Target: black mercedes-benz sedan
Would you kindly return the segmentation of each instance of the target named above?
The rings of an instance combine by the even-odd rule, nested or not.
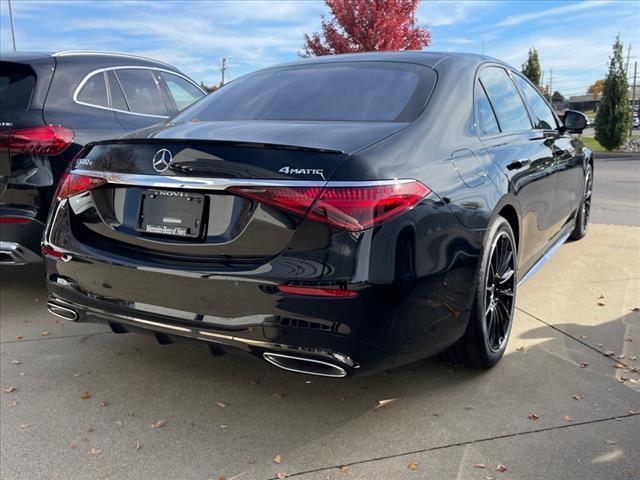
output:
[[[21,265],[40,261],[40,243],[56,185],[69,163],[86,143],[115,137],[163,121],[205,95],[200,87],[174,67],[160,61],[114,52],[67,51],[54,53],[22,52],[0,52],[0,265]]]
[[[119,139],[90,144],[80,153],[60,184],[43,240],[51,313],[72,321],[108,322],[114,332],[148,332],[165,344],[183,337],[204,341],[215,355],[229,350],[244,351],[289,371],[336,377],[384,369],[443,352],[451,362],[482,368],[494,366],[504,353],[512,325],[516,289],[567,239],[584,237],[588,225],[593,173],[592,153],[572,135],[585,127],[585,117],[569,110],[561,122],[535,87],[516,70],[495,59],[476,55],[422,52],[385,52],[321,57],[265,69],[236,80],[166,122]]]

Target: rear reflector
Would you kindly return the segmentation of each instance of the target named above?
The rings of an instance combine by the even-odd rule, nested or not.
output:
[[[66,173],[60,181],[56,192],[56,196],[59,201],[75,195],[89,191],[107,183],[106,179],[71,173]]]
[[[42,246],[42,249],[41,249],[43,256],[48,256],[57,259],[61,259],[64,257],[64,253],[61,252],[54,249],[53,247],[49,246]]]
[[[31,218],[26,217],[6,216],[0,216],[0,223],[5,224],[25,224],[31,221]]]
[[[337,288],[326,287],[311,287],[301,286],[281,285],[277,287],[281,292],[292,295],[315,296],[323,297],[346,298],[358,297],[358,293],[354,291]]]
[[[57,155],[67,148],[72,142],[74,135],[72,131],[65,127],[49,125],[45,126],[19,129],[13,130],[9,133],[0,134],[0,148],[15,152],[48,155]]]
[[[355,186],[301,187],[232,187],[228,190],[234,193],[283,210],[306,218],[338,228],[350,231],[359,231],[372,227],[397,216],[412,208],[430,193],[430,189],[418,181],[389,181],[389,183]]]

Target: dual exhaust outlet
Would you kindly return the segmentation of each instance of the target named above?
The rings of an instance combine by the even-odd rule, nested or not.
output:
[[[348,373],[343,367],[333,363],[317,359],[300,356],[271,352],[264,352],[263,357],[266,361],[279,368],[289,371],[306,374],[320,376],[338,378],[346,377]],[[69,321],[75,321],[79,318],[76,311],[70,308],[64,307],[50,301],[47,305],[48,311],[54,315]]]

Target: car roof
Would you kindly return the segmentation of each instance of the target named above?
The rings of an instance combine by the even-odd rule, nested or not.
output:
[[[48,52],[33,51],[19,52],[2,52],[0,55],[0,60],[24,63],[28,63],[52,57],[61,60],[73,60],[77,61],[81,59],[87,63],[114,64],[130,65],[131,64],[142,64],[153,65],[176,71],[180,71],[175,66],[161,61],[141,56],[117,52],[82,50],[68,50],[70,51]]]
[[[455,52],[419,51],[407,50],[405,51],[393,51],[373,52],[355,53],[332,55],[305,58],[297,61],[278,65],[275,67],[317,64],[339,62],[364,61],[374,61],[397,62],[413,63],[426,66],[431,68],[435,68],[442,64],[447,64],[455,62],[459,63],[476,64],[491,62],[506,65],[501,61],[491,57],[483,55],[470,53]]]

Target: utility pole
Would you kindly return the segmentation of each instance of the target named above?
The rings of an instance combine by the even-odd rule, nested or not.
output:
[[[635,104],[636,84],[637,65],[637,61],[635,61],[634,64],[634,75],[633,79],[632,96],[632,103],[631,101],[632,109],[632,119],[633,117],[634,108]],[[631,122],[630,131],[630,135],[633,135],[633,122]]]
[[[553,69],[550,69],[549,89],[549,100],[551,104],[551,100],[553,93],[553,86],[552,88],[553,82]]]
[[[629,62],[630,58],[631,44],[629,44],[628,49],[627,61],[626,64],[625,72],[628,76],[629,68]]]
[[[223,57],[222,60],[220,69],[221,71],[221,81],[220,86],[223,86],[224,84],[225,72],[227,69],[228,68],[226,64],[226,57]]]
[[[13,18],[11,0],[8,0],[8,5],[10,22],[11,32],[12,36],[13,48],[14,53],[16,51],[16,47],[15,32]]]

